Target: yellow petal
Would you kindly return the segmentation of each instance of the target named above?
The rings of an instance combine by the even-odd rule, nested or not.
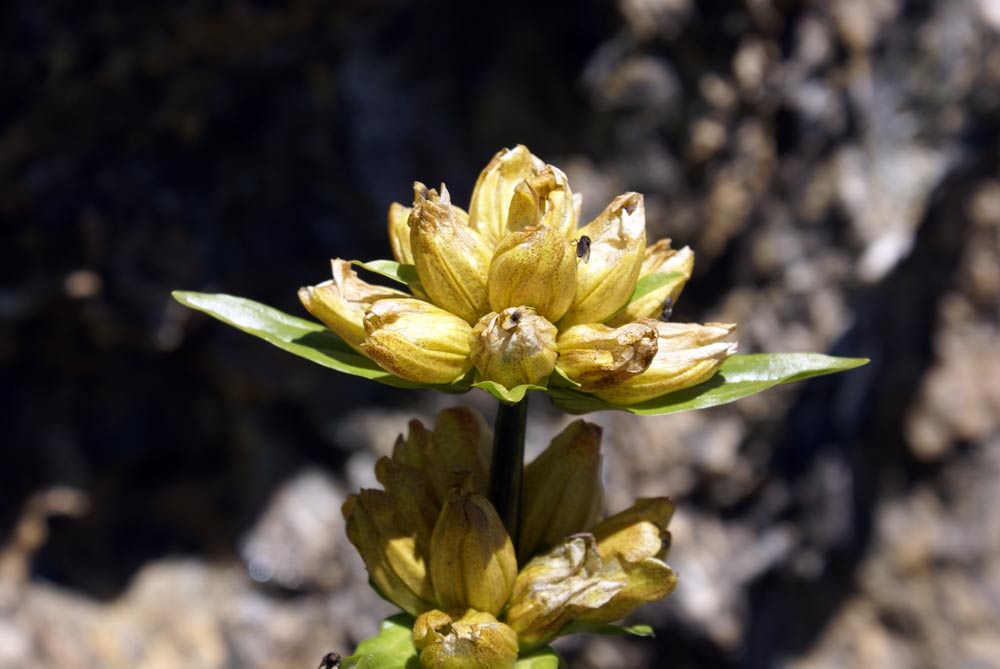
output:
[[[497,153],[479,176],[473,190],[469,211],[469,226],[479,233],[490,249],[495,248],[505,234],[511,202],[516,187],[523,181],[539,173],[544,167],[544,163],[530,152],[525,146],[519,145],[512,149],[504,149]]]
[[[489,268],[488,289],[490,308],[496,312],[519,305],[530,306],[551,323],[561,318],[571,304],[576,288],[577,259],[573,247],[559,231],[544,225],[534,225],[507,235],[495,251]]]
[[[644,604],[660,600],[667,596],[677,587],[677,575],[667,564],[655,558],[647,558],[635,564],[620,565],[621,572],[627,584],[605,604],[597,608],[581,613],[576,619],[583,622],[609,623],[620,619]]]
[[[639,403],[662,395],[696,385],[710,378],[728,357],[736,352],[736,343],[722,342],[678,350],[672,350],[661,336],[659,340],[659,349],[649,368],[643,373],[628,379],[619,384],[595,391],[595,395],[610,403],[622,405]]]
[[[461,378],[471,367],[469,356],[469,336],[472,329],[462,319],[427,302],[415,299],[395,299],[376,302],[365,312],[364,323],[368,335],[361,345],[362,351],[386,370],[402,378],[423,383],[446,384]]]
[[[497,615],[509,599],[517,573],[517,563],[512,542],[500,518],[490,502],[484,496],[457,487],[452,489],[435,526],[430,545],[430,574],[437,599],[444,609],[460,609],[472,608]]]
[[[442,184],[440,195],[418,182],[415,186],[415,203],[409,219],[411,253],[424,290],[434,304],[459,316],[471,324],[488,310],[486,283],[491,254],[479,234],[464,221],[456,208],[451,206],[449,193]]]
[[[392,461],[416,467],[431,484],[435,507],[434,514],[435,518],[448,493],[456,483],[456,476],[461,473],[465,475],[472,490],[481,494],[487,493],[490,459],[492,451],[492,432],[485,420],[478,412],[468,407],[459,406],[441,411],[431,432],[418,420],[410,420],[407,438],[399,437],[394,447]]]
[[[543,382],[553,371],[556,358],[556,327],[526,306],[510,307],[499,313],[491,313],[481,318],[472,330],[470,342],[470,356],[482,379],[494,381],[510,389],[522,384],[533,384]]]
[[[668,544],[665,540],[667,533],[667,527],[676,507],[668,497],[638,499],[633,506],[600,522],[592,531],[597,543],[599,552],[603,560],[619,559],[626,562],[638,562],[649,557],[663,557]]]
[[[597,219],[577,231],[578,239],[589,238],[590,254],[580,259],[577,269],[577,287],[573,302],[559,324],[560,329],[581,323],[594,323],[606,321],[624,305],[633,292],[641,268],[645,245],[645,216],[642,196],[636,193],[627,193],[617,197]]]
[[[389,209],[388,216],[388,234],[394,258],[400,263],[410,265],[414,264],[410,243],[410,229],[408,223],[412,208],[393,202]]]
[[[513,669],[518,653],[518,641],[516,633],[509,627],[488,613],[470,610],[457,619],[441,611],[435,610],[422,614],[415,622],[413,632],[414,644],[420,652],[420,665],[422,669]]]
[[[602,562],[592,535],[583,534],[568,538],[547,553],[531,560],[518,575],[507,613],[507,622],[517,633],[522,649],[534,647],[551,639],[569,622],[584,612],[606,605],[627,583],[620,569],[615,572],[608,570]]]
[[[317,285],[300,288],[298,295],[304,307],[313,315],[355,349],[361,351],[360,345],[366,335],[363,322],[364,313],[374,302],[384,299],[404,298],[409,296],[401,291],[370,284],[360,279],[348,261],[334,258],[331,262],[333,279]]]
[[[389,599],[413,616],[434,607],[434,592],[426,569],[425,554],[418,546],[417,533],[395,511],[392,501],[386,493],[378,490],[363,490],[357,495],[351,495],[345,502],[342,510],[345,518],[347,536],[361,556],[372,580]]]
[[[525,563],[535,554],[549,549],[569,535],[589,530],[601,515],[604,496],[603,491],[600,447],[601,427],[578,419],[565,428],[538,457],[525,468],[523,488],[518,556],[521,563]]]
[[[614,328],[599,324],[580,324],[561,331],[557,340],[559,351],[557,366],[573,380],[581,384],[581,389],[587,392],[616,385],[645,371],[651,363],[658,349],[656,326],[649,322],[633,322]]]
[[[656,244],[646,249],[646,255],[640,274],[639,280],[649,275],[661,273],[675,273],[679,276],[651,291],[627,305],[624,309],[608,321],[608,325],[621,325],[639,318],[659,318],[666,309],[671,309],[678,299],[692,272],[694,260],[694,253],[687,247],[675,251],[671,249],[669,240],[659,240]]]

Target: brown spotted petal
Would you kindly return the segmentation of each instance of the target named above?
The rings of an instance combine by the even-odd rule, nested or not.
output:
[[[586,237],[590,240],[590,254],[580,259],[577,269],[577,287],[573,302],[559,324],[560,328],[582,323],[604,322],[622,307],[633,293],[641,268],[645,247],[645,219],[642,195],[635,193],[627,193],[617,197],[595,220],[577,231],[578,239]]]
[[[499,313],[489,313],[480,320],[472,330],[470,344],[472,361],[483,379],[496,382],[510,389],[523,384],[534,384],[544,381],[553,370],[556,358],[556,329],[553,324],[526,305],[506,309]]]
[[[581,390],[588,392],[616,385],[645,371],[651,363],[658,349],[658,337],[655,323],[648,321],[630,323],[614,328],[599,324],[580,324],[561,331],[557,340],[559,354],[557,365],[567,376],[581,385]]]
[[[533,308],[551,323],[559,320],[570,306],[576,290],[577,261],[574,249],[561,233],[545,225],[535,225],[508,234],[496,249],[490,265],[488,283],[489,304],[492,310],[498,313],[509,307],[525,305]]]
[[[451,205],[447,189],[442,185],[441,194],[418,183],[414,186],[415,198],[413,209],[409,218],[411,252],[422,287],[434,304],[459,316],[471,324],[488,310],[486,283],[491,254],[490,250],[478,233],[463,220],[457,209]]]
[[[313,315],[355,349],[361,351],[360,345],[366,335],[363,320],[364,314],[368,307],[379,300],[410,297],[401,291],[370,284],[360,279],[349,262],[341,259],[331,260],[333,279],[314,286],[301,287],[297,294],[304,307]]]
[[[364,315],[364,324],[368,335],[361,345],[362,351],[387,371],[408,380],[432,384],[448,384],[460,378],[472,367],[469,358],[469,336],[471,329],[460,317],[421,300],[413,299],[394,299],[375,302]]]

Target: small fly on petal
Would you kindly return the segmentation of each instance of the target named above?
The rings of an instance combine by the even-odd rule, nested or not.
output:
[[[673,302],[671,298],[667,297],[664,301],[662,307],[659,318],[659,320],[665,322],[669,321],[672,315],[673,306]]]
[[[340,665],[341,656],[334,652],[328,652],[322,659],[318,669],[339,669]]]
[[[582,259],[585,264],[589,261],[591,249],[591,241],[590,237],[586,235],[583,235],[577,239],[576,239],[571,242],[575,247],[576,255],[578,259]]]

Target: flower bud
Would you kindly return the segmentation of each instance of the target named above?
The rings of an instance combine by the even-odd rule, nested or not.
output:
[[[536,384],[547,378],[554,368],[556,357],[556,327],[525,305],[506,309],[499,313],[490,313],[482,317],[472,329],[470,341],[470,354],[472,361],[483,379],[497,382],[509,389],[524,384]]]
[[[597,543],[599,552],[603,560],[618,558],[627,562],[637,562],[649,557],[662,557],[669,546],[667,527],[674,513],[675,505],[668,497],[638,499],[633,506],[600,522],[592,531]]]
[[[645,371],[651,363],[657,351],[657,330],[653,322],[633,322],[614,328],[599,324],[578,324],[560,332],[557,342],[559,353],[557,365],[570,378],[581,385],[581,390],[588,392],[616,385]]]
[[[376,462],[375,471],[376,480],[381,483],[393,506],[405,526],[412,527],[416,533],[417,546],[426,551],[436,522],[440,505],[435,498],[431,484],[424,472],[410,464],[395,461],[387,457],[382,457]]]
[[[348,538],[360,554],[372,580],[383,594],[402,609],[414,616],[433,607],[434,594],[425,564],[426,546],[422,547],[418,544],[417,531],[395,511],[393,502],[387,494],[378,490],[362,490],[359,494],[349,496],[342,507]]]
[[[736,352],[737,343],[717,341],[729,334],[734,326],[723,324],[710,324],[704,325],[690,324],[658,323],[658,350],[647,370],[616,385],[594,391],[595,395],[612,404],[631,405],[699,384],[712,376],[729,356]]]
[[[433,384],[448,384],[463,376],[472,367],[469,358],[469,325],[460,318],[427,302],[415,299],[394,299],[375,302],[364,315],[365,329],[368,335],[361,345],[362,351],[387,371],[407,380]]]
[[[540,645],[553,637],[569,622],[585,612],[606,605],[626,584],[625,578],[618,578],[606,569],[598,553],[594,539],[591,535],[585,534],[568,538],[548,553],[534,558],[518,574],[506,619],[517,635],[523,649]]]
[[[414,261],[410,243],[410,236],[409,219],[412,209],[395,202],[390,205],[388,216],[388,234],[391,248],[396,261],[402,264],[413,265]]]
[[[305,308],[353,348],[360,351],[360,345],[366,335],[363,322],[364,311],[377,300],[408,297],[404,292],[367,283],[359,278],[349,262],[341,259],[331,260],[333,279],[314,286],[301,287],[297,294]]]
[[[486,283],[491,254],[480,235],[463,220],[456,207],[452,207],[447,189],[442,185],[440,195],[417,182],[414,187],[415,195],[414,206],[409,219],[411,252],[423,289],[435,304],[473,323],[488,309]]]
[[[511,200],[506,222],[505,230],[507,234],[538,225],[542,225],[553,230],[564,239],[569,239],[576,229],[579,216],[577,208],[577,200],[570,189],[566,175],[561,170],[550,165],[545,165],[540,172],[516,185]]]
[[[473,190],[469,211],[469,226],[479,234],[490,249],[494,249],[506,233],[509,213],[514,192],[521,182],[539,173],[544,167],[544,163],[530,152],[525,146],[519,145],[512,149],[504,149],[497,153],[479,176]]]
[[[669,595],[676,588],[677,575],[670,567],[660,560],[653,558],[648,558],[634,564],[625,564],[615,560],[608,563],[610,568],[609,574],[616,574],[618,578],[625,580],[625,585],[604,605],[581,613],[576,619],[582,622],[609,623],[624,617],[642,605],[660,600]]]
[[[694,260],[694,254],[688,246],[676,251],[670,248],[670,240],[660,240],[655,244],[647,249],[639,280],[649,275],[663,273],[675,273],[677,276],[625,306],[626,307],[607,322],[611,325],[621,325],[642,318],[659,318],[663,312],[665,307],[669,309],[676,303],[692,272]]]
[[[498,246],[491,261],[487,286],[490,306],[496,313],[506,308],[521,305],[533,307],[539,314],[551,322],[557,321],[568,310],[576,289],[577,261],[573,247],[558,230],[542,225],[535,225],[508,234]]]
[[[526,563],[533,555],[547,550],[570,535],[589,530],[600,517],[604,498],[601,478],[600,427],[578,419],[566,427],[536,459],[525,468],[523,488],[518,556],[520,564]]]
[[[512,542],[492,504],[484,496],[456,486],[450,493],[436,524],[430,546],[430,575],[438,601],[443,608],[463,610],[467,607],[497,615],[509,599],[517,572],[517,563]]]
[[[590,622],[609,622],[619,619],[645,603],[657,601],[670,594],[676,586],[677,576],[662,560],[669,546],[669,534],[667,527],[674,510],[674,504],[667,498],[638,499],[634,506],[601,522],[593,530],[601,557],[608,564],[619,564],[627,584],[604,606],[581,615],[579,619]]]
[[[518,653],[518,639],[513,630],[488,613],[469,610],[457,621],[443,611],[435,610],[423,614],[415,621],[413,632],[414,644],[420,652],[420,665],[422,669],[509,669],[514,667]]]
[[[590,253],[588,262],[581,262],[577,268],[577,287],[573,302],[560,322],[562,328],[581,323],[603,322],[614,314],[626,303],[633,291],[641,268],[645,247],[645,219],[642,195],[635,193],[627,193],[617,197],[595,220],[577,231],[580,238],[586,236],[590,241]]]
[[[393,451],[392,461],[415,466],[430,483],[434,501],[435,516],[447,497],[459,474],[465,475],[473,491],[485,495],[488,486],[490,459],[492,451],[492,432],[483,417],[471,408],[461,406],[443,410],[438,414],[433,432],[429,431],[417,420],[410,421],[407,439],[398,439]]]

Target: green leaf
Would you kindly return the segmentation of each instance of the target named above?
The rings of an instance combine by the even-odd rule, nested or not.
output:
[[[630,297],[622,307],[617,310],[613,316],[617,315],[626,309],[628,305],[663,286],[669,283],[686,279],[687,275],[681,272],[658,272],[641,277],[637,282],[633,292]]]
[[[769,353],[732,356],[725,361],[716,375],[701,384],[629,406],[615,406],[592,396],[570,388],[550,387],[549,392],[557,406],[570,413],[584,413],[592,411],[614,409],[627,411],[639,415],[657,415],[704,408],[725,404],[779,385],[818,376],[849,370],[866,364],[869,359],[836,357],[813,353]]]
[[[531,390],[547,390],[544,386],[529,384],[523,384],[510,389],[496,382],[488,380],[483,380],[472,383],[472,387],[479,388],[487,392],[499,400],[510,404],[514,404],[523,400],[527,392]]]
[[[203,312],[229,325],[260,338],[284,350],[329,368],[399,388],[432,388],[448,392],[463,392],[469,389],[469,379],[463,379],[449,385],[430,385],[402,379],[384,370],[371,360],[353,349],[342,339],[323,325],[287,314],[271,307],[248,299],[222,294],[209,294],[174,290],[173,297],[184,305]]]
[[[515,664],[515,669],[557,669],[567,666],[562,657],[553,649],[546,646],[533,651],[519,658]]]
[[[682,272],[660,272],[644,276],[639,279],[633,292],[627,303],[628,304],[669,283],[683,279],[688,276]]]
[[[569,624],[560,631],[558,636],[563,636],[576,633],[589,633],[608,636],[619,635],[631,635],[643,637],[654,637],[655,635],[652,627],[648,625],[643,625],[623,626],[606,623],[599,623],[581,622],[577,621]]]
[[[366,262],[355,260],[351,260],[352,264],[408,286],[414,294],[424,294],[415,266],[403,264],[390,260],[379,259]]]
[[[383,620],[379,634],[366,640],[358,645],[354,655],[341,660],[341,668],[346,669],[419,669],[418,653],[413,643],[412,633],[413,619],[405,614],[399,614]]]

